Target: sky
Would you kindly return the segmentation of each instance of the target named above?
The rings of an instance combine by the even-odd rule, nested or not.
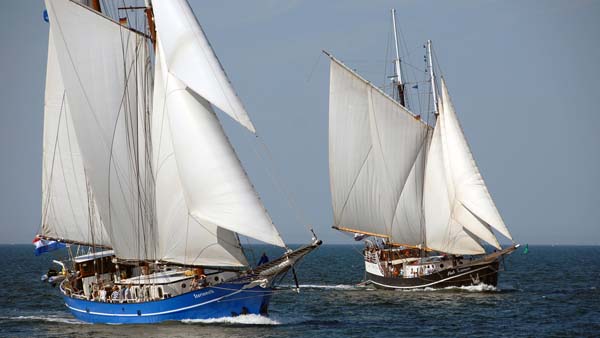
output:
[[[192,7],[258,131],[258,139],[223,114],[219,115],[229,137],[263,201],[287,244],[309,242],[308,223],[325,243],[352,243],[350,236],[333,231],[328,169],[328,112],[329,60],[320,50],[327,50],[378,86],[385,82],[386,56],[391,29],[390,9],[395,7],[406,50],[405,61],[423,70],[423,43],[431,38],[437,59],[473,153],[493,197],[516,243],[600,245],[600,110],[596,102],[600,91],[600,1],[567,1],[321,1],[314,0],[190,1]],[[42,19],[43,1],[0,1],[0,224],[0,244],[29,243],[39,228],[41,213],[41,173],[44,87],[48,26]]]

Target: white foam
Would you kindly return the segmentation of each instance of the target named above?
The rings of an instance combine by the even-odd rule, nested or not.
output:
[[[17,321],[40,321],[53,322],[66,324],[81,325],[88,324],[90,323],[83,322],[72,318],[57,316],[47,315],[49,316],[27,316],[5,317],[0,317],[1,319]]]
[[[259,325],[280,325],[280,322],[271,318],[259,315],[253,314],[248,314],[246,315],[241,315],[234,317],[208,318],[210,319],[190,319],[182,320],[182,322],[187,323],[194,324],[198,323],[205,324],[226,324]]]
[[[501,290],[493,285],[489,285],[482,283],[477,285],[463,286],[459,287],[458,289],[470,292],[498,292]]]
[[[432,288],[430,287],[414,289],[397,289],[398,291],[409,292],[422,292],[443,291],[456,290],[460,291],[473,292],[498,292],[501,290],[494,286],[481,283],[477,285],[461,286],[459,287],[455,286],[451,286],[443,288]]]
[[[363,289],[364,287],[365,286],[352,285],[340,284],[334,285],[312,284],[299,284],[300,288],[318,289],[339,290],[346,290]],[[284,288],[296,288],[296,286],[294,285],[279,285],[279,287]]]

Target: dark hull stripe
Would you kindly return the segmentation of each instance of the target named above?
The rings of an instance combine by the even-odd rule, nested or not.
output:
[[[414,278],[392,277],[385,277],[379,276],[366,272],[367,280],[372,283],[378,288],[389,289],[413,289],[429,287],[434,288],[443,288],[451,286],[466,286],[482,284],[497,286],[499,262],[495,261],[482,264],[472,264],[468,266],[446,269],[430,275]]]

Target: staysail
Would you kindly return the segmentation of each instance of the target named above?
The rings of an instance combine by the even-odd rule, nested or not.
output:
[[[40,235],[80,243],[88,243],[93,245],[110,246],[110,242],[99,217],[91,189],[87,183],[83,162],[72,120],[54,45],[53,31],[50,27],[49,38],[44,112],[43,161],[42,186],[42,223]]]
[[[335,59],[331,58],[330,82],[329,123],[330,179],[335,226],[390,236],[393,241],[414,245],[422,242],[420,227],[420,214],[410,216],[415,222],[406,222],[404,215],[398,218],[397,210],[405,207],[420,209],[420,201],[416,199],[421,193],[422,186],[415,183],[422,176],[416,173],[411,175],[414,167],[421,168],[422,157],[429,127],[388,96]],[[401,223],[411,229],[402,233],[392,230],[394,224]]]
[[[234,90],[225,72],[188,3],[184,0],[154,0],[153,4],[157,30],[163,44],[164,57],[169,71],[188,87],[203,98],[229,115],[235,120],[252,132],[256,131],[241,101]]]
[[[155,61],[154,91],[152,120],[153,168],[155,169],[156,193],[156,212],[160,252],[159,256],[161,260],[189,265],[228,266],[246,266],[247,262],[242,251],[235,233],[211,224],[201,224],[192,216],[186,202],[184,189],[180,178],[173,146],[168,107],[165,100],[165,96],[167,89],[167,82],[163,79],[171,76],[164,70],[161,52],[161,46],[158,46]]]
[[[440,250],[456,243],[452,236],[464,235],[459,231],[460,227],[470,236],[481,239],[497,248],[501,248],[491,228],[512,239],[489,193],[473,157],[459,123],[444,80],[441,80],[441,102],[437,122],[428,160],[428,170],[426,176],[426,185],[425,192],[426,198],[424,204],[426,209],[427,227],[427,246]],[[435,208],[439,206],[443,210],[447,202],[449,214],[444,219],[440,219],[440,211]],[[438,183],[434,184],[430,183],[442,176],[445,184]],[[440,199],[446,200],[446,197],[438,196],[445,193],[448,197],[445,204]],[[460,246],[453,250],[461,250]]]
[[[220,227],[275,245],[284,247],[285,245],[243,169],[216,116],[209,102],[189,88],[174,75],[167,70],[166,91],[166,108],[168,112],[173,148],[181,181],[184,189],[187,206],[191,215],[199,224],[209,227]],[[163,40],[159,32],[160,46]]]

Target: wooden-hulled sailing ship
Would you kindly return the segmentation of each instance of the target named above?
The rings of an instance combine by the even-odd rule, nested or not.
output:
[[[42,225],[38,238],[72,244],[69,250],[70,262],[56,262],[63,267],[58,279],[65,303],[76,318],[89,322],[108,323],[149,323],[170,320],[215,318],[243,314],[267,314],[274,281],[292,268],[297,261],[320,245],[318,240],[297,250],[289,250],[265,209],[226,136],[213,109],[217,107],[251,132],[256,131],[246,112],[186,0],[147,0],[143,6],[117,7],[116,2],[104,2],[106,9],[121,14],[117,19],[102,10],[98,1],[47,0],[49,36],[44,118]],[[240,242],[239,234],[286,249],[282,257],[254,268],[249,264]]]
[[[439,99],[431,52],[431,41],[427,42],[427,61],[433,100],[435,123],[431,125],[407,108],[405,102],[406,90],[402,78],[394,11],[392,12],[394,36],[396,44],[393,83],[394,93],[388,95],[328,53],[330,60],[329,143],[330,180],[334,218],[334,229],[355,234],[355,238],[365,238],[364,258],[366,282],[381,288],[397,289],[430,288],[484,284],[497,286],[501,258],[515,250],[516,244],[502,249],[496,236],[495,231],[512,241],[511,236],[494,203],[476,164],[460,125],[444,80],[440,78]],[[495,247],[494,253],[485,253],[485,244]]]

